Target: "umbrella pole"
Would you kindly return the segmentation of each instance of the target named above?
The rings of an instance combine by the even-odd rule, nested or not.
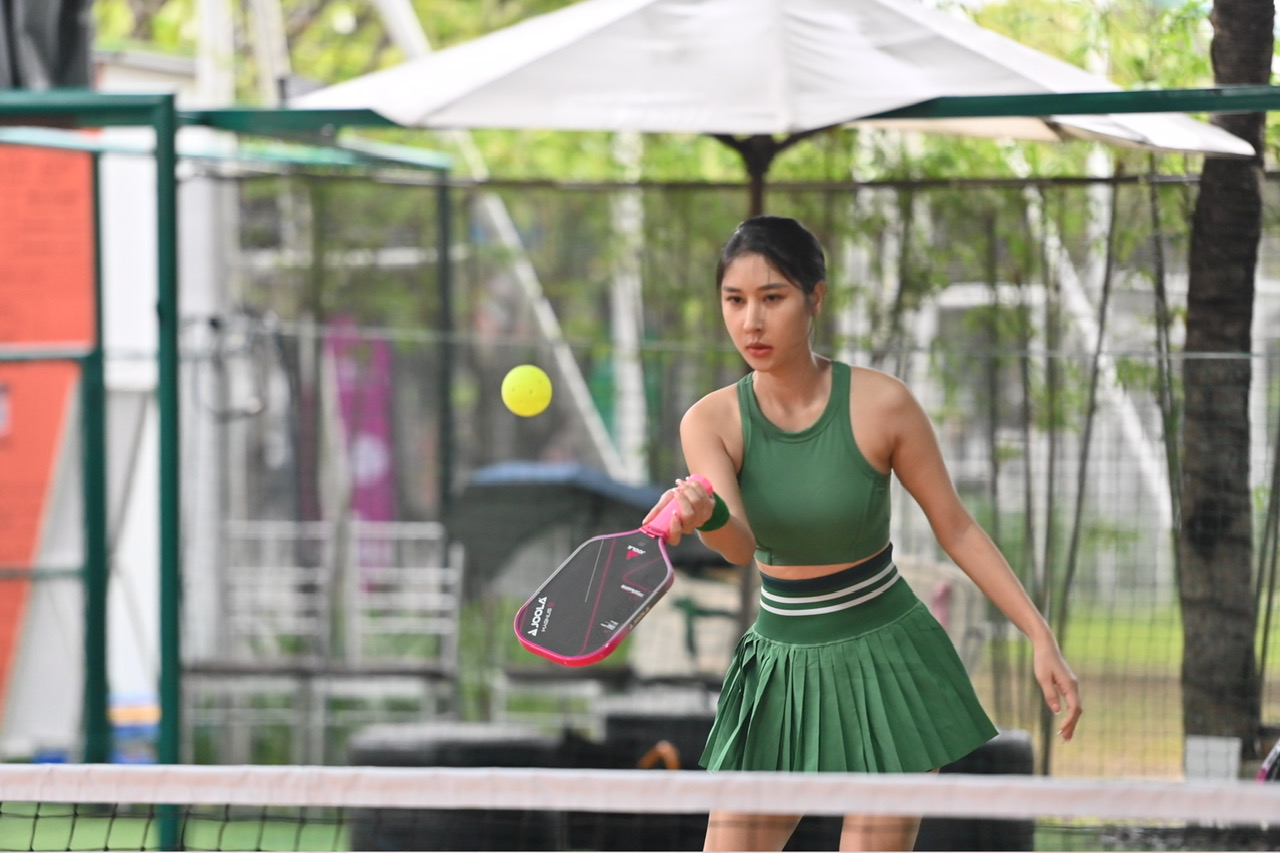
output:
[[[779,141],[769,134],[758,134],[742,137],[738,137],[727,134],[712,134],[713,138],[737,151],[742,158],[749,177],[749,195],[748,216],[753,217],[764,213],[764,197],[765,179],[772,162],[778,154],[800,141],[830,128],[816,128],[811,130],[790,134]]]
[[[713,138],[737,151],[742,158],[749,177],[748,186],[749,191],[748,218],[763,214],[763,203],[765,178],[772,161],[778,152],[790,144],[790,139],[778,142],[768,135],[756,135],[745,137],[737,137],[726,134],[713,134]]]

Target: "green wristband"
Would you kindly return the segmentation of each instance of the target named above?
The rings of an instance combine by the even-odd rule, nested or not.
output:
[[[713,495],[714,508],[710,517],[707,522],[696,529],[703,532],[710,532],[718,529],[722,527],[729,521],[730,515],[730,511],[719,495]]]

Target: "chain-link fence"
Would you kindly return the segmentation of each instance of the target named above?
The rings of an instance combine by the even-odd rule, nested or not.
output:
[[[452,191],[452,275],[440,275],[434,187],[383,181],[270,176],[237,181],[240,217],[229,314],[188,320],[184,352],[188,570],[211,595],[191,623],[187,652],[197,664],[226,650],[217,632],[236,624],[217,595],[239,525],[414,524],[442,522],[474,473],[502,462],[584,463],[626,483],[660,484],[684,473],[677,428],[688,405],[744,370],[721,325],[713,277],[718,248],[742,216],[746,198],[739,188],[455,186]],[[907,494],[896,493],[895,553],[934,572],[919,590],[952,631],[998,724],[1036,732],[1042,760],[1057,773],[1177,775],[1184,762],[1180,696],[1183,653],[1176,539],[1182,452],[1180,445],[1183,367],[1198,355],[1180,352],[1192,182],[1145,180],[866,184],[855,187],[774,187],[769,208],[805,221],[828,249],[829,300],[814,339],[817,350],[903,377],[931,415],[957,488],[1054,623],[1081,677],[1089,711],[1072,746],[1050,749],[1027,646],[959,577],[934,571],[947,560]],[[1252,566],[1223,566],[1224,576],[1245,576],[1256,620],[1261,723],[1280,719],[1271,613],[1276,519],[1271,486],[1280,408],[1277,375],[1276,231],[1268,224],[1258,282],[1253,355],[1235,358],[1253,377],[1245,393],[1251,439],[1246,453],[1255,551]],[[462,555],[434,563],[496,579],[462,603],[456,713],[474,718],[516,713],[502,679],[526,664],[509,641],[509,593],[547,570],[572,537],[551,530],[524,543],[510,566],[474,566]],[[507,369],[527,361],[549,371],[556,391],[547,413],[519,419],[503,408],[498,388]],[[679,624],[695,639],[739,604],[736,595],[685,596]],[[350,601],[337,594],[323,609],[340,633],[351,626]],[[651,669],[642,625],[628,651],[633,674]],[[689,640],[685,652],[713,679],[717,655]],[[693,580],[734,586],[742,574],[714,565]],[[322,565],[329,544],[295,552],[293,563]],[[335,640],[331,660],[354,666]],[[317,589],[301,581],[292,587],[300,597]],[[1276,186],[1269,184],[1268,211],[1276,211]]]

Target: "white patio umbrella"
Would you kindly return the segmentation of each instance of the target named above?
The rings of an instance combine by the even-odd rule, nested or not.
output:
[[[943,96],[1076,93],[1117,90],[1111,82],[916,0],[586,0],[437,53],[314,92],[292,102],[303,108],[369,108],[404,126],[439,128],[514,128],[692,133],[710,134],[740,150],[754,189],[752,211],[758,213],[765,173],[775,154],[802,138],[828,128]],[[1082,138],[1157,150],[1253,156],[1252,146],[1224,130],[1179,114],[1140,114],[947,120],[943,123],[902,123],[898,126],[952,133],[1048,140]]]

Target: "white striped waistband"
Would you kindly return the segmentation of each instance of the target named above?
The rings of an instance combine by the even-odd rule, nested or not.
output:
[[[760,607],[768,612],[785,616],[803,616],[830,613],[855,607],[878,597],[888,591],[900,577],[896,565],[890,562],[886,567],[871,577],[845,587],[818,595],[787,596],[762,587]],[[825,606],[822,602],[834,602]],[[778,607],[779,603],[790,607]]]

